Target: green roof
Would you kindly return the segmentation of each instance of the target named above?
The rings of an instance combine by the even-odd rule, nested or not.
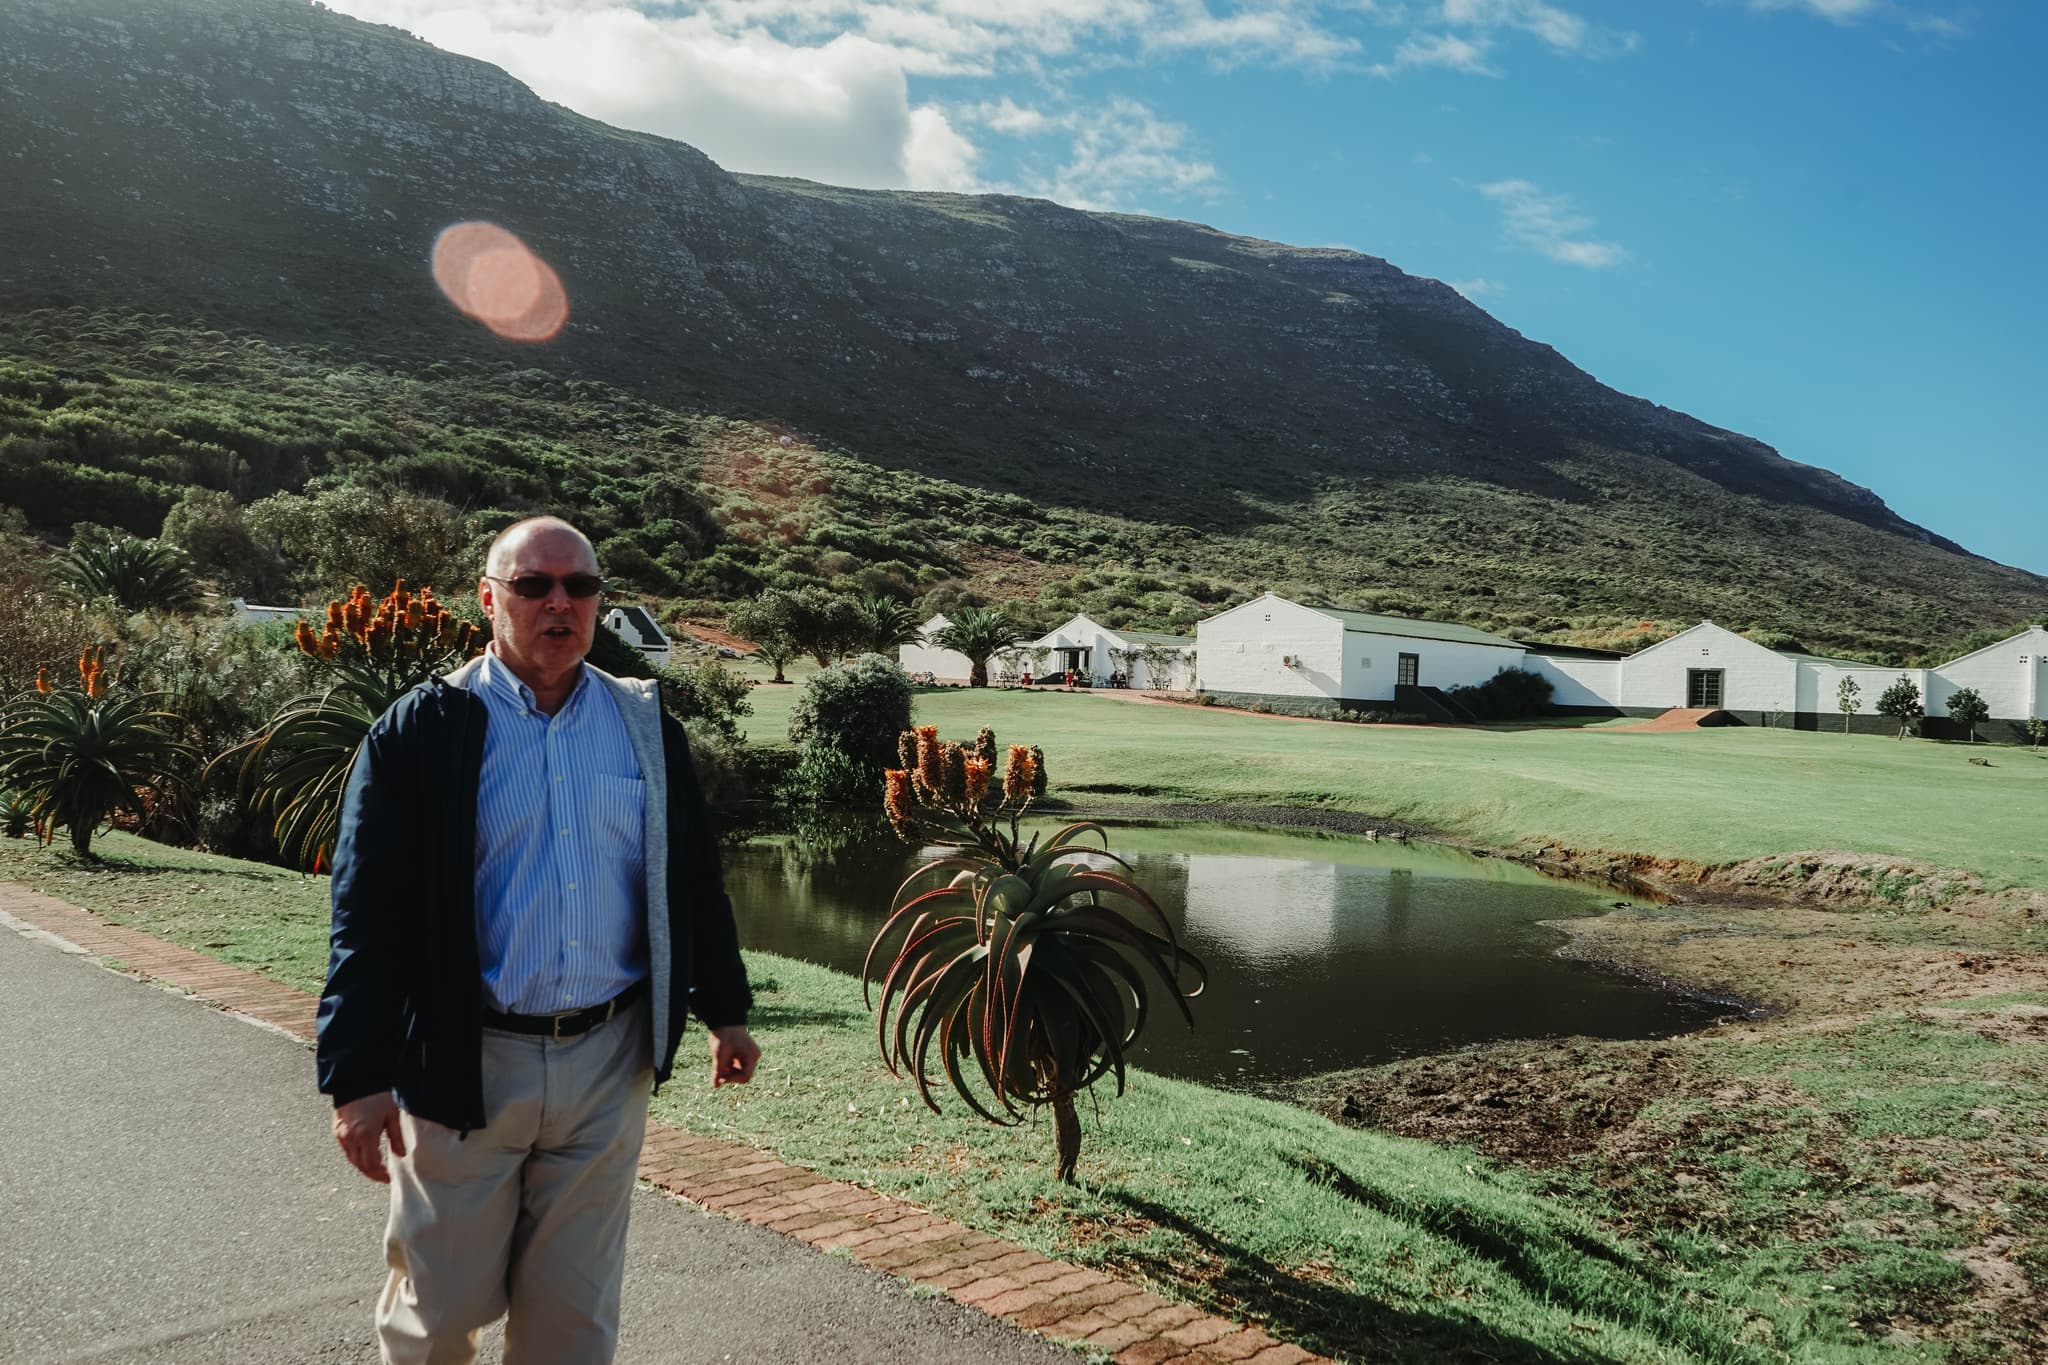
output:
[[[1320,607],[1308,608],[1340,620],[1347,631],[1495,646],[1516,649],[1526,649],[1522,644],[1463,625]]]
[[[1197,642],[1191,637],[1163,633],[1139,631],[1124,629],[1114,629],[1113,633],[1131,643],[1174,646],[1193,646]]]
[[[1850,660],[1794,651],[1779,650],[1773,651],[1798,662],[1841,667],[1869,669],[1890,667],[1883,665],[1878,665],[1863,661]]]

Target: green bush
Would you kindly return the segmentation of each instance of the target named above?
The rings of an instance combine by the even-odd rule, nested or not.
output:
[[[896,760],[896,737],[912,725],[912,695],[908,677],[896,662],[879,655],[865,654],[851,662],[822,669],[807,680],[792,710],[788,734],[808,760],[814,750],[831,750],[847,758],[873,778]]]
[[[664,706],[677,719],[691,725],[701,724],[735,745],[741,740],[740,719],[752,713],[750,680],[710,660],[705,660],[692,667],[667,666],[657,670]]]
[[[1554,690],[1551,681],[1539,674],[1521,668],[1503,668],[1483,684],[1452,689],[1451,697],[1481,721],[1512,721],[1540,714],[1549,707]]]

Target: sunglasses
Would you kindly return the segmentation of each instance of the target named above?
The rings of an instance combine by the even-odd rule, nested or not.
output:
[[[604,581],[599,575],[583,573],[570,573],[559,577],[538,573],[521,575],[509,579],[485,574],[486,579],[503,584],[516,596],[528,599],[542,599],[550,596],[558,581],[569,598],[586,599],[597,595],[604,589]]]

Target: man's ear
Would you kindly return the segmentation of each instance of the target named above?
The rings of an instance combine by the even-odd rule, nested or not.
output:
[[[478,587],[478,599],[480,608],[488,619],[491,612],[494,599],[494,585],[488,577],[479,578]]]

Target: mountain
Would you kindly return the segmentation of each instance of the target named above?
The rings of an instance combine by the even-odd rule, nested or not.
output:
[[[499,69],[294,0],[0,0],[0,143],[11,191],[0,203],[0,305],[16,318],[85,308],[144,318],[181,336],[230,332],[423,381],[436,365],[539,372],[689,417],[737,418],[825,457],[994,496],[999,518],[1080,528],[1047,544],[957,525],[933,553],[969,577],[997,557],[1023,562],[1012,590],[1033,591],[1075,566],[1214,576],[1355,605],[1434,612],[1559,639],[1639,617],[1775,629],[1835,647],[1908,648],[2048,610],[2048,580],[1981,559],[1901,517],[1869,491],[1746,437],[1610,389],[1448,289],[1364,254],[1253,241],[1200,226],[1005,197],[859,191],[726,172],[687,145],[610,128],[543,101]],[[425,264],[440,228],[473,218],[514,230],[560,272],[573,306],[568,327],[542,348],[496,340],[441,301]],[[679,475],[711,480],[702,442],[683,434],[669,462]],[[126,354],[114,368],[167,379],[178,357]],[[38,352],[18,328],[13,345],[62,367],[47,327]],[[300,461],[301,477],[341,466],[316,448]]]

